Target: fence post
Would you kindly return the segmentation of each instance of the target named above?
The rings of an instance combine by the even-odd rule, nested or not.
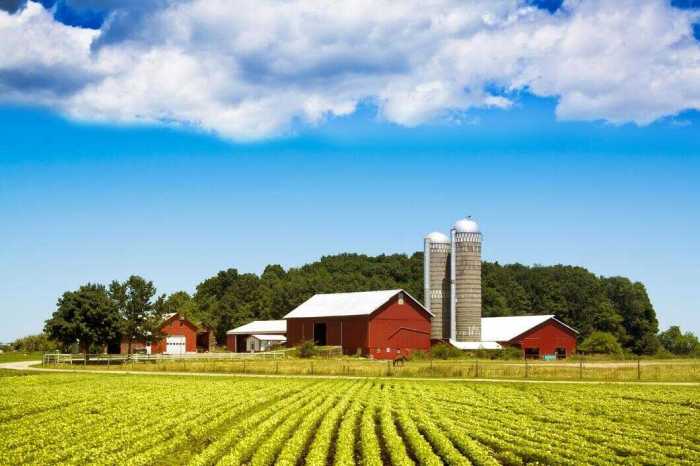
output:
[[[243,374],[247,373],[246,372],[246,361],[247,360],[243,359]]]
[[[278,374],[278,362],[275,358],[275,374]]]
[[[637,363],[637,379],[640,380],[641,380],[641,371],[640,358],[638,358]]]
[[[579,367],[579,379],[582,380],[583,376],[583,360],[580,360]]]
[[[391,369],[390,360],[387,360],[387,375],[390,376],[391,374]]]
[[[525,378],[528,378],[528,367],[529,369],[528,363],[526,358],[525,361]]]
[[[434,375],[433,366],[433,360],[431,355],[430,360],[430,375],[432,376]]]

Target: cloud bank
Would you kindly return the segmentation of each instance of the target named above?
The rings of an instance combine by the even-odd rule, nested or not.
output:
[[[520,91],[557,99],[556,116],[563,120],[600,120],[643,125],[688,109],[700,109],[700,45],[692,31],[700,16],[697,11],[677,9],[665,0],[569,0],[553,13],[518,0],[403,0],[354,0],[350,3],[325,0],[158,0],[153,2],[68,0],[77,8],[111,7],[99,29],[67,25],[57,20],[53,10],[33,2],[0,11],[0,101],[45,105],[76,119],[111,122],[161,122],[198,128],[235,140],[253,140],[285,134],[297,124],[318,125],[328,117],[352,114],[360,102],[373,102],[381,119],[411,127],[475,108],[507,108],[516,103]]]

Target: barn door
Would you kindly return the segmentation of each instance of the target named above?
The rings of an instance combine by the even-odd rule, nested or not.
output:
[[[314,323],[314,341],[317,345],[322,346],[327,346],[327,335],[326,337],[327,332],[326,323]]]
[[[173,354],[177,355],[186,353],[186,339],[184,335],[176,335],[172,336],[168,336],[166,339],[166,354]]]

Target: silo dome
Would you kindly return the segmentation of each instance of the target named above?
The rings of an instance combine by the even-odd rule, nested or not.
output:
[[[454,226],[455,231],[459,233],[479,233],[480,231],[478,223],[474,220],[469,217],[467,218],[461,219],[456,222]]]
[[[450,240],[449,237],[442,233],[438,232],[433,232],[424,237],[432,243],[442,243],[449,244]]]

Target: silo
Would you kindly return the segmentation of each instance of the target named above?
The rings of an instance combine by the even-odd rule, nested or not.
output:
[[[434,315],[432,320],[431,335],[431,340],[439,340],[448,339],[450,330],[449,320],[450,314],[449,296],[450,290],[449,282],[450,278],[449,272],[450,256],[450,240],[446,235],[434,231],[425,237],[424,246],[424,299],[425,305]]]
[[[469,217],[456,222],[451,232],[451,321],[450,338],[460,342],[476,342],[481,341],[481,236],[478,223]]]

